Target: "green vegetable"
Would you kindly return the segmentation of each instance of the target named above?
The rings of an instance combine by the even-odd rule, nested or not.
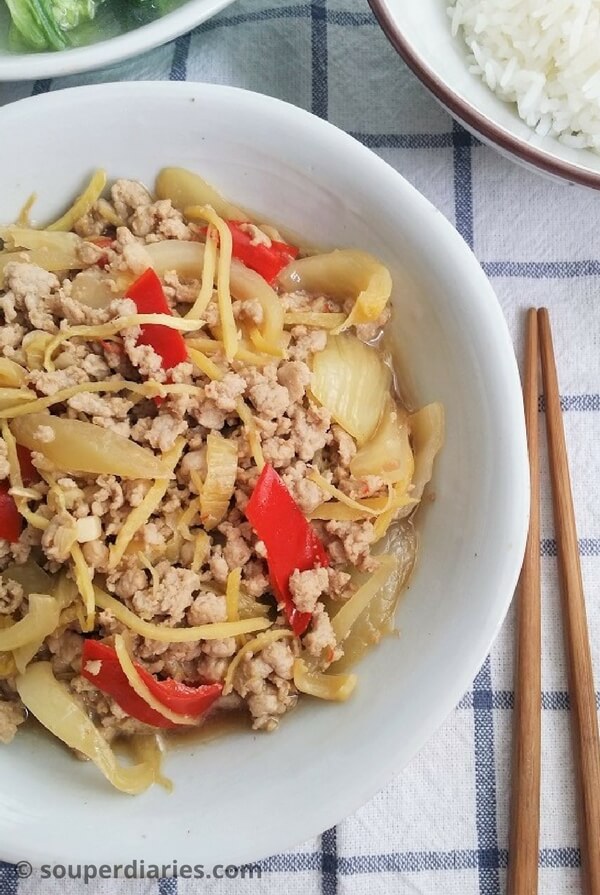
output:
[[[29,51],[60,50],[112,37],[121,32],[139,27],[163,15],[177,6],[182,0],[5,0],[12,19],[11,40],[15,50]]]
[[[6,0],[15,30],[27,47],[36,50],[60,50],[70,46],[68,32],[78,27],[84,22],[92,20],[95,14],[97,4],[96,0]]]

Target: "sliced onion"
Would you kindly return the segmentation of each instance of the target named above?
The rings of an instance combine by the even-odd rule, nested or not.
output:
[[[421,499],[425,487],[432,477],[434,460],[444,441],[444,409],[442,403],[434,402],[424,407],[409,417],[409,423],[414,453],[415,470],[412,482],[413,486],[411,497],[417,500]]]
[[[40,723],[70,748],[86,755],[118,790],[130,794],[139,794],[148,788],[155,780],[155,772],[151,763],[144,762],[130,767],[119,766],[116,756],[108,743],[67,688],[54,677],[50,663],[38,662],[31,665],[16,679],[16,687],[23,704]]]
[[[22,228],[11,227],[9,228],[0,228],[0,237],[4,242],[9,251],[0,253],[0,276],[4,273],[6,266],[12,261],[22,262],[26,260],[43,268],[48,271],[56,271],[76,269],[81,269],[87,266],[81,259],[80,250],[85,243],[77,234],[62,232],[52,232]],[[27,258],[22,257],[25,250],[27,254]]]
[[[111,474],[127,478],[159,478],[165,474],[165,468],[160,458],[129,439],[110,430],[91,423],[38,413],[19,417],[12,420],[10,425],[17,442],[32,450],[40,452],[59,468],[68,471]],[[53,441],[40,440],[37,433],[40,426],[51,428],[55,436]]]
[[[294,661],[293,670],[293,677],[295,686],[301,692],[322,699],[332,701],[346,701],[355,689],[358,680],[356,674],[327,674],[309,670],[305,662],[301,657]]]
[[[388,398],[391,381],[391,373],[376,350],[362,342],[352,335],[329,336],[325,349],[314,355],[311,390],[315,398],[330,411],[336,422],[362,445],[372,437],[378,425]]]
[[[409,438],[409,431],[406,413],[399,408],[391,398],[389,398],[380,423],[376,431],[369,441],[362,446],[350,462],[350,469],[354,477],[361,478],[371,475],[381,476],[387,482],[400,485],[402,490],[406,490],[412,479],[414,470],[414,461]]]
[[[216,432],[210,432],[207,438],[207,472],[200,496],[201,517],[205,530],[211,530],[223,519],[227,511],[234,489],[237,472],[237,444]]]
[[[218,191],[197,174],[186,169],[175,167],[169,167],[161,170],[156,179],[155,188],[157,196],[161,199],[170,199],[175,207],[181,210],[189,206],[211,205],[218,215],[226,219],[240,221],[248,221],[249,217],[244,211],[228,202]]]
[[[26,370],[19,364],[7,358],[0,358],[0,387],[19,388],[25,382]]]
[[[57,600],[52,596],[40,594],[29,594],[29,609],[27,614],[19,621],[0,631],[0,652],[6,652],[14,650],[33,642],[41,641],[56,629],[58,625],[60,606]]]
[[[380,316],[387,304],[391,293],[392,283],[389,271],[383,264],[370,254],[356,250],[336,250],[330,253],[315,255],[293,261],[279,276],[280,285],[288,291],[305,290],[310,293],[326,295],[340,299],[355,297],[355,302],[351,314],[333,331],[341,332],[351,326],[364,323],[375,322]]]
[[[179,240],[162,240],[162,241],[146,245],[145,249],[151,260],[152,267],[159,276],[163,276],[168,271],[175,270],[182,277],[199,279],[202,274],[205,248],[203,244],[199,242]]]
[[[390,635],[394,629],[394,618],[399,598],[410,577],[415,563],[417,548],[417,536],[411,522],[402,522],[391,530],[384,542],[385,553],[393,554],[397,561],[397,566],[353,623],[350,631],[343,644],[344,655],[331,666],[332,670],[342,671],[352,667],[368,650],[379,642],[383,636]],[[368,580],[367,575],[361,574],[355,577],[358,582]]]
[[[371,601],[390,578],[398,566],[398,558],[392,555],[379,556],[380,562],[379,567],[367,580],[349,599],[336,614],[332,620],[332,625],[337,643],[341,644],[349,634],[352,627],[361,614],[367,607]]]
[[[19,583],[28,597],[31,593],[46,594],[54,592],[54,583],[53,578],[37,565],[33,560],[29,559],[25,564],[12,564],[2,571],[2,578],[5,580],[11,580]]]
[[[104,273],[92,269],[79,272],[72,281],[72,297],[82,304],[95,309],[106,309],[119,294],[114,287],[114,281]]]

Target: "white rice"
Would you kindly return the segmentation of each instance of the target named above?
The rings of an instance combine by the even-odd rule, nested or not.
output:
[[[481,77],[501,99],[516,104],[520,117],[540,135],[553,135],[566,144],[579,148],[590,148],[600,153],[600,0],[450,0],[449,14],[451,18],[453,36],[461,33],[470,51],[468,61],[470,70]]]

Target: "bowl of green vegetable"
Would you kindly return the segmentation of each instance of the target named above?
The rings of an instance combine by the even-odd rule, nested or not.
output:
[[[61,76],[103,67],[133,56],[167,42],[189,30],[227,6],[233,0],[0,0],[0,81],[23,80]]]

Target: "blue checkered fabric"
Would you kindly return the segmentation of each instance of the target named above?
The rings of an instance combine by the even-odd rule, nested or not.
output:
[[[523,346],[523,310],[530,305],[548,305],[551,309],[562,390],[594,657],[600,681],[600,510],[597,503],[600,478],[600,257],[599,253],[600,195],[555,183],[525,171],[475,141],[432,100],[391,49],[364,0],[314,0],[310,2],[242,0],[177,40],[144,56],[103,71],[51,81],[0,85],[0,103],[66,86],[129,79],[187,79],[238,85],[285,99],[334,122],[384,158],[418,188],[455,224],[491,279],[508,320],[519,356]],[[507,861],[514,622],[511,613],[493,649],[461,703],[420,755],[367,805],[316,840],[262,861],[261,880],[109,882],[102,883],[18,881],[14,867],[0,866],[0,895],[70,892],[187,895],[199,890],[222,895],[287,892],[291,895],[376,895],[387,892],[456,895],[497,895],[504,891]],[[572,756],[569,739],[569,706],[559,612],[557,577],[548,480],[543,482],[543,499],[543,775],[540,890],[545,895],[580,893]]]

